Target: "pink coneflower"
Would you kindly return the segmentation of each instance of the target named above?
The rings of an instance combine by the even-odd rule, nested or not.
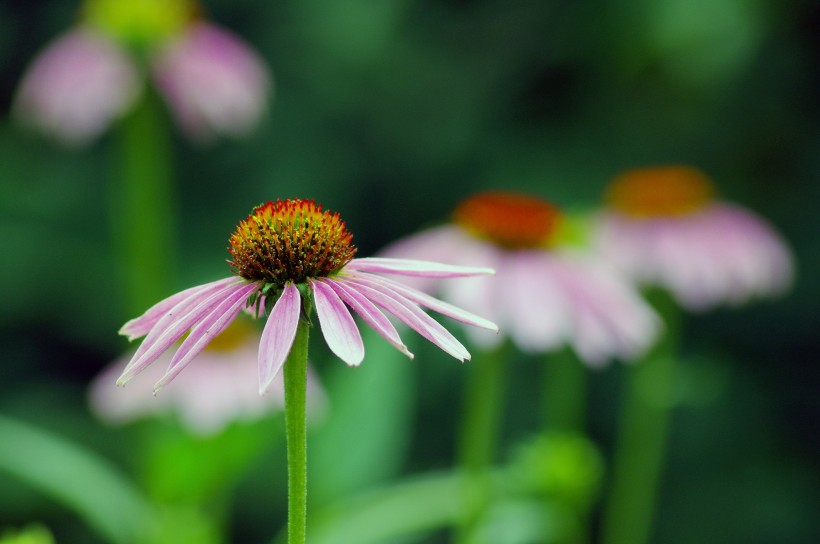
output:
[[[151,385],[161,378],[173,358],[169,350],[159,357],[156,364],[149,367],[123,391],[110,387],[133,356],[133,352],[119,358],[106,368],[93,380],[89,392],[89,402],[93,411],[100,419],[113,424],[120,424],[172,412],[191,433],[199,435],[214,435],[233,422],[255,420],[284,407],[284,393],[281,375],[274,380],[267,395],[257,395],[257,357],[260,335],[256,327],[250,325],[251,319],[239,317],[214,338],[196,358],[196,364],[163,389],[162,395],[149,395]],[[308,373],[308,411],[321,412],[324,402],[324,393],[315,375]]]
[[[606,194],[608,208],[599,215],[595,237],[598,250],[633,280],[642,285],[659,285],[669,290],[681,305],[691,310],[706,310],[722,303],[738,304],[756,296],[772,295],[781,292],[790,285],[793,275],[792,257],[784,242],[762,218],[738,206],[716,200],[714,188],[708,178],[699,170],[685,166],[663,166],[628,171],[613,180]]]
[[[199,140],[218,135],[239,135],[253,129],[264,113],[271,84],[271,77],[263,61],[243,40],[228,31],[199,18],[197,4],[192,0],[143,0],[138,2],[117,0],[87,0],[83,5],[79,23],[44,49],[25,73],[14,100],[13,111],[22,121],[69,145],[86,144],[104,132],[110,124],[132,109],[144,87],[142,74],[151,73],[172,114],[187,135]]]
[[[183,335],[189,333],[175,353],[165,374],[155,385],[155,390],[167,384],[218,334],[246,307],[268,318],[258,348],[259,393],[266,392],[288,356],[300,321],[310,319],[311,308],[315,306],[320,327],[330,349],[349,366],[359,365],[364,357],[364,345],[347,305],[385,339],[408,356],[412,356],[383,311],[391,314],[452,356],[462,361],[470,358],[470,354],[456,338],[420,308],[425,307],[471,325],[497,332],[497,327],[487,320],[410,288],[384,275],[450,278],[492,274],[492,269],[454,266],[422,261],[379,258],[354,258],[356,250],[350,234],[338,214],[325,211],[311,200],[294,199],[267,203],[257,207],[248,218],[240,222],[230,239],[231,265],[235,275],[180,292],[158,303],[141,316],[126,323],[119,332],[131,339],[147,336],[116,383],[123,385],[155,361]]]
[[[556,207],[536,197],[506,192],[488,192],[475,195],[462,202],[454,211],[452,223],[424,231],[400,241],[386,249],[384,255],[428,259],[457,265],[469,262],[493,268],[497,273],[494,279],[476,278],[440,287],[444,299],[494,320],[520,349],[530,353],[552,351],[568,343],[586,363],[600,364],[613,357],[632,359],[646,349],[655,337],[658,327],[657,317],[626,282],[605,264],[561,244],[560,239],[565,218]],[[469,331],[471,338],[480,345],[488,348],[498,344],[503,335],[487,335],[477,331]],[[425,281],[415,286],[428,291],[440,288],[436,283]]]

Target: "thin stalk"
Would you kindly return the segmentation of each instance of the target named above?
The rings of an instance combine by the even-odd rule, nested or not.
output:
[[[545,381],[543,389],[544,401],[544,413],[545,431],[560,431],[583,432],[585,427],[586,419],[587,379],[587,369],[569,347],[565,347],[562,351],[549,354],[545,367]]]
[[[652,527],[669,422],[675,376],[677,369],[675,354],[678,344],[679,314],[674,303],[667,293],[652,292],[649,299],[664,320],[665,334],[647,356],[626,369],[627,381],[619,431],[616,441],[610,487],[603,513],[602,542],[606,544],[644,544],[648,542]]]
[[[169,279],[173,271],[173,257],[176,242],[173,197],[173,166],[170,137],[158,97],[147,92],[132,111],[120,121],[118,135],[118,158],[114,174],[115,180],[111,216],[117,254],[124,285],[125,309],[129,315],[136,315],[158,300],[169,294]]]
[[[304,544],[306,539],[307,493],[307,453],[306,406],[307,360],[310,323],[302,318],[298,326],[295,340],[284,366],[285,407],[288,477],[288,544]]]
[[[468,505],[466,512],[455,532],[455,541],[462,544],[474,541],[476,530],[490,503],[490,469],[495,457],[495,447],[498,435],[508,364],[508,350],[502,346],[494,350],[482,352],[469,363],[460,437],[457,455],[459,464],[465,476],[464,499]]]

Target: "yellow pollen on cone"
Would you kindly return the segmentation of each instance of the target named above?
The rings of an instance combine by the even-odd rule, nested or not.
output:
[[[261,281],[283,287],[288,280],[297,284],[304,283],[309,278],[327,276],[339,270],[355,256],[356,248],[352,243],[352,237],[338,213],[325,211],[312,200],[290,199],[265,203],[255,208],[252,214],[238,224],[235,233],[231,236],[229,250],[233,258],[230,263],[236,274],[250,281]]]

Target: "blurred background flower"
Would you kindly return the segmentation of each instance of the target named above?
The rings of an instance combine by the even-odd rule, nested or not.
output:
[[[131,238],[108,226],[116,221],[110,188],[122,171],[116,155],[119,131],[106,131],[81,153],[69,152],[23,130],[12,116],[20,83],[48,42],[91,21],[78,0],[7,1],[0,3],[0,281],[4,312],[0,317],[0,413],[95,453],[154,497],[207,487],[203,474],[231,479],[224,487],[226,541],[265,541],[284,524],[281,420],[274,414],[224,441],[200,440],[185,449],[172,440],[151,459],[136,459],[140,434],[157,431],[152,421],[117,427],[102,424],[87,408],[87,386],[128,344],[115,333],[121,323],[161,298],[224,273],[225,237],[249,206],[287,195],[318,199],[343,214],[363,254],[373,254],[391,242],[437,224],[471,193],[500,188],[547,198],[570,215],[596,209],[610,179],[629,169],[661,164],[692,164],[715,179],[721,199],[750,210],[775,228],[792,252],[797,281],[784,297],[688,317],[679,340],[685,363],[674,390],[643,388],[653,400],[675,402],[652,539],[670,544],[776,541],[791,544],[819,541],[820,422],[820,342],[813,316],[820,312],[820,259],[816,250],[820,219],[812,203],[820,201],[818,135],[819,6],[806,0],[504,2],[497,0],[276,1],[202,0],[199,18],[227,27],[277,72],[272,117],[242,139],[207,147],[187,145],[187,132],[160,125],[174,172],[173,230],[137,215],[135,232],[144,237],[153,230],[173,249],[173,262],[159,261],[159,271],[172,270],[147,303],[126,305],[119,253],[135,251]],[[366,349],[384,362],[350,370],[326,357],[310,357],[330,400],[326,419],[312,429],[312,509],[347,504],[350,521],[367,492],[394,487],[407,476],[450,468],[459,416],[456,406],[465,366],[443,363],[437,348],[406,338],[413,362],[372,334]],[[58,542],[111,542],[73,506],[8,468],[20,437],[3,433],[0,444],[0,527],[47,526]],[[543,389],[542,365],[515,353],[497,460],[503,463],[542,426],[533,402]],[[587,430],[609,470],[626,365],[611,365],[589,374]],[[151,97],[157,78],[131,46],[117,46],[137,71],[140,98]],[[418,499],[369,517],[368,529],[401,528]],[[46,449],[36,458],[62,470],[40,473],[63,478],[80,473],[62,450]],[[436,544],[449,541],[445,524],[420,528],[416,540]],[[442,513],[449,512],[451,495],[424,493],[421,501]],[[155,270],[137,258],[128,269],[154,278]],[[162,119],[172,108],[157,88],[156,105]],[[138,137],[140,150],[150,156],[157,138]],[[103,485],[76,487],[89,495]],[[119,526],[134,518],[110,516]],[[360,533],[351,542],[373,542]]]
[[[203,140],[218,135],[242,135],[257,125],[266,109],[271,82],[266,65],[243,40],[228,31],[201,19],[198,6],[193,0],[87,0],[82,6],[76,26],[50,43],[32,62],[20,84],[13,107],[22,122],[36,127],[65,144],[82,145],[96,138],[133,106],[142,92],[144,74],[153,73],[157,87],[178,124],[191,138]]]

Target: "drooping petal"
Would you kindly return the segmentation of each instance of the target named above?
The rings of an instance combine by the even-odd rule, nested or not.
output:
[[[123,385],[156,359],[187,331],[216,308],[225,298],[242,289],[246,286],[246,281],[224,285],[217,282],[209,284],[208,288],[195,293],[179,303],[161,318],[147,336],[136,352],[117,382],[118,385]]]
[[[142,315],[127,322],[120,329],[119,334],[127,336],[129,341],[146,335],[157,323],[161,318],[180,302],[199,291],[206,289],[210,286],[215,285],[227,285],[236,280],[236,277],[229,277],[210,283],[189,288],[175,294],[161,301],[150,308]]]
[[[353,259],[343,268],[343,272],[347,270],[356,271],[436,278],[447,278],[466,277],[480,275],[492,275],[496,272],[491,268],[478,267],[458,266],[419,260],[370,257],[366,258]]]
[[[414,356],[403,342],[395,328],[386,316],[368,299],[355,290],[350,288],[342,283],[326,277],[323,281],[327,283],[338,294],[341,299],[355,310],[359,316],[375,330],[379,334],[400,351],[412,359]]]
[[[370,282],[387,287],[415,303],[452,318],[460,322],[477,327],[486,329],[494,332],[498,332],[498,326],[494,323],[477,315],[440,300],[414,289],[410,288],[395,281],[370,274],[361,273],[354,276],[366,282]]]
[[[323,282],[310,280],[310,285],[313,291],[316,308],[322,333],[328,345],[335,354],[350,366],[358,366],[364,358],[364,346],[358,329],[350,313],[335,291]]]
[[[78,146],[88,143],[102,133],[111,122],[130,108],[140,93],[142,85],[136,66],[122,49],[113,41],[87,27],[81,26],[58,38],[37,56],[24,76],[13,105],[14,114],[23,122],[37,127],[65,144]]]
[[[236,317],[245,304],[249,295],[258,288],[258,284],[250,283],[228,296],[208,315],[191,329],[189,335],[175,353],[165,374],[154,386],[155,392],[168,383],[175,377],[207,346],[210,341],[224,330]]]
[[[187,31],[158,54],[154,63],[154,77],[175,118],[189,136],[200,139],[207,139],[217,135],[237,136],[247,133],[257,125],[267,107],[271,77],[262,59],[240,38],[224,29],[204,22],[195,22]]]
[[[259,393],[264,394],[268,389],[272,381],[283,365],[290,351],[294,341],[300,317],[301,305],[301,296],[297,287],[293,283],[288,282],[268,317],[260,342],[258,358],[259,368]]]
[[[390,313],[433,343],[460,361],[469,360],[471,356],[466,349],[451,333],[425,313],[415,304],[401,295],[381,286],[377,288],[364,284],[354,277],[341,277],[337,280],[353,289]]]

